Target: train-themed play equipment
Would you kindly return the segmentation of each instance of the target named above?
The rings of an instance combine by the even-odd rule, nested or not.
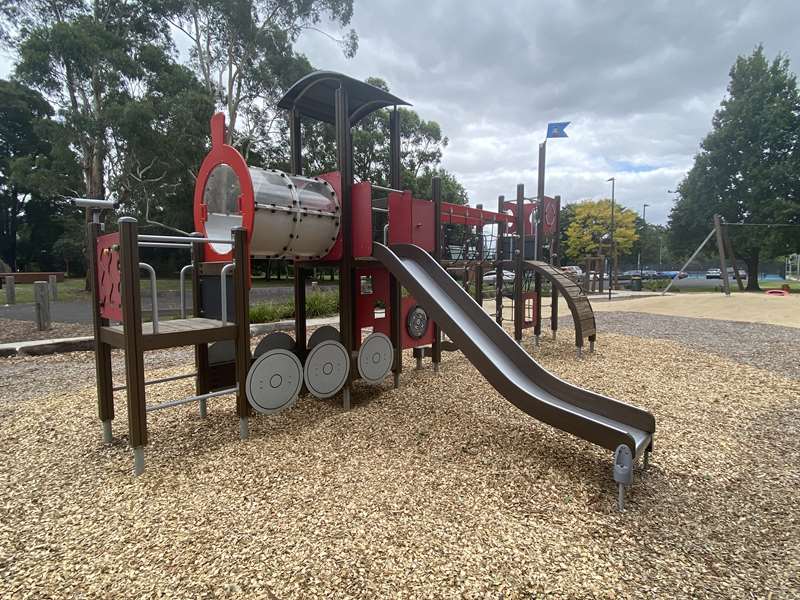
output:
[[[379,88],[334,72],[315,72],[301,79],[287,91],[278,106],[288,111],[291,152],[291,172],[250,167],[239,153],[225,142],[225,118],[219,113],[212,118],[212,147],[198,174],[194,199],[195,234],[187,236],[140,235],[134,218],[120,218],[118,232],[102,234],[99,223],[90,224],[99,413],[105,441],[111,441],[115,390],[125,389],[135,473],[143,473],[148,412],[196,401],[204,417],[210,397],[235,394],[240,436],[246,439],[254,413],[273,414],[290,407],[304,391],[320,399],[340,395],[343,408],[349,410],[353,381],[382,385],[391,374],[394,386],[400,386],[404,349],[413,349],[418,368],[427,356],[438,371],[443,350],[460,350],[499,393],[528,415],[614,452],[613,471],[622,507],[625,486],[631,484],[635,462],[651,453],[655,419],[646,411],[566,383],[541,367],[521,346],[524,328],[533,328],[538,341],[542,324],[542,297],[550,298],[550,324],[554,336],[558,326],[558,296],[565,298],[574,319],[577,350],[596,339],[591,305],[578,287],[558,269],[558,197],[526,199],[521,185],[513,202],[500,197],[496,211],[445,202],[438,177],[432,180],[432,199],[418,198],[400,187],[400,107],[408,103]],[[275,333],[265,336],[251,353],[248,310],[251,257],[287,258],[294,261],[295,334]],[[351,128],[367,114],[390,108],[390,187],[354,181]],[[155,272],[139,259],[139,247],[191,250],[192,261],[181,270],[181,319],[159,321]],[[338,328],[325,326],[307,336],[305,292],[311,269],[322,266],[338,269],[340,316]],[[320,174],[304,173],[301,137],[301,118],[335,125],[338,171]],[[177,346],[194,346],[194,372],[150,381],[144,380],[144,351]],[[155,405],[146,403],[146,386],[189,376],[195,379],[195,395]],[[448,226],[473,235],[475,250],[455,254],[444,242]],[[111,377],[111,348],[125,349],[126,384],[115,388]],[[484,311],[484,272],[495,269],[495,315]],[[151,320],[143,323],[139,271],[150,274]],[[503,329],[503,303],[510,298],[513,304],[514,337]],[[185,287],[191,287],[191,303],[185,302]],[[451,276],[466,271],[463,283]]]

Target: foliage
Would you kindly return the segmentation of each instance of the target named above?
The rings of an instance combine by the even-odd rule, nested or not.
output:
[[[712,130],[703,141],[693,167],[678,187],[679,197],[670,215],[671,239],[676,248],[688,253],[708,234],[715,212],[731,223],[792,223],[800,225],[800,151],[800,96],[795,75],[790,72],[788,58],[779,56],[769,63],[760,45],[751,55],[738,57],[730,72],[728,91],[712,121]],[[757,273],[760,257],[785,254],[800,243],[800,228],[728,227],[729,234],[737,255],[746,261],[749,273]],[[758,282],[752,277],[748,282],[748,289],[758,289]]]
[[[268,302],[250,306],[250,322],[255,323],[272,322],[287,319],[294,318],[294,303],[291,299],[284,302]],[[334,315],[338,313],[338,291],[320,291],[308,293],[306,297],[306,312],[308,318],[314,318]]]
[[[587,200],[575,205],[574,214],[566,231],[566,249],[571,257],[580,257],[610,252],[610,247],[608,235],[611,229],[611,199],[603,199],[596,201]],[[634,243],[638,238],[635,225],[636,219],[636,213],[616,203],[614,209],[614,244],[618,255],[627,254],[632,248]]]
[[[243,145],[271,139],[277,131],[275,106],[285,88],[312,69],[304,56],[295,53],[294,44],[305,31],[313,30],[328,36],[317,27],[323,18],[343,27],[347,26],[352,18],[353,0],[175,0],[170,6],[170,22],[184,35],[190,46],[190,64],[206,89],[218,105],[225,107],[229,124],[228,143],[232,132],[242,129]],[[336,41],[347,57],[352,57],[357,49],[358,37],[352,28]]]

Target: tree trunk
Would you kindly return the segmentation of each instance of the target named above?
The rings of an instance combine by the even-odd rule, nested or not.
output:
[[[747,266],[748,277],[747,282],[746,291],[761,291],[758,283],[758,279],[759,257],[757,253],[753,255],[749,255],[745,257],[745,262]]]

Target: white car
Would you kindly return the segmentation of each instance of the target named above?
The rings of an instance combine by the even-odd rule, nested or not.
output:
[[[486,284],[492,284],[496,283],[496,271],[490,271],[485,273],[483,277],[483,282]],[[503,270],[503,280],[506,284],[514,282],[515,278],[514,272],[511,271]]]

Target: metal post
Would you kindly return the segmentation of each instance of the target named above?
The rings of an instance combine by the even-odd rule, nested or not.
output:
[[[135,474],[142,474],[144,467],[143,447],[148,443],[146,413],[140,290],[138,234],[137,221],[130,217],[123,217],[118,220],[120,236],[119,254],[122,300],[123,328],[125,343],[126,387],[128,406],[129,432],[129,444],[134,448],[135,466]]]
[[[550,263],[556,268],[560,267],[560,219],[561,197],[558,195],[554,197],[556,208],[555,207],[556,214],[555,233],[551,245],[551,250]],[[559,312],[558,301],[559,295],[557,287],[551,284],[551,330],[553,339],[556,339],[558,324]]]
[[[442,233],[441,212],[442,208],[441,187],[441,177],[434,176],[431,183],[434,208],[434,260],[440,261],[442,257]],[[432,360],[434,371],[438,371],[439,365],[441,361],[441,332],[438,325],[434,321],[432,331],[433,335],[432,350]]]
[[[301,361],[305,361],[307,347],[306,310],[306,282],[307,274],[306,270],[301,267],[299,262],[294,262],[294,287],[295,321],[294,326],[295,332],[296,350]]]
[[[250,258],[246,228],[238,227],[232,230],[234,245],[233,249],[234,269],[233,275],[234,291],[234,314],[236,326],[236,331],[234,343],[235,353],[235,367],[237,387],[236,400],[236,410],[240,420],[240,438],[245,439],[248,433],[247,420],[251,412],[250,406],[246,394],[246,381],[251,362],[249,307],[250,272]]]
[[[354,297],[352,239],[352,213],[351,190],[353,181],[351,136],[349,114],[349,102],[347,90],[342,86],[335,90],[335,120],[337,159],[341,180],[341,234],[343,242],[343,252],[340,264],[340,330],[342,342],[348,355],[352,356],[355,349],[354,314]],[[350,408],[350,388],[354,369],[351,369],[348,380],[343,389],[343,406],[346,410]]]
[[[719,255],[720,259],[721,273],[723,285],[723,289],[726,296],[730,296],[730,284],[727,271],[727,263],[725,253],[725,249],[722,230],[721,219],[720,214],[714,214],[714,228],[716,236]]]
[[[148,271],[150,279],[151,297],[151,311],[152,333],[156,335],[159,331],[157,292],[156,274],[154,268],[150,265],[146,263],[140,262],[138,268]]]
[[[300,113],[295,110],[289,110],[290,153],[291,171],[293,175],[302,175],[302,145]]]
[[[475,300],[483,307],[483,271],[484,249],[484,229],[482,213],[483,205],[478,203],[476,207],[481,213],[479,217],[480,222],[476,227],[478,235],[477,246],[477,252],[478,262],[475,268]]]
[[[40,331],[48,330],[52,328],[49,296],[48,283],[43,281],[34,282],[35,312],[37,328]]]
[[[612,271],[613,267],[613,258],[615,254],[615,244],[614,240],[615,226],[615,177],[612,177],[606,180],[612,182],[611,201],[610,237],[610,248],[611,256],[608,267],[609,278],[608,291],[608,300],[611,301],[613,282],[613,275]],[[602,287],[602,278],[600,284]]]
[[[109,321],[101,316],[101,312],[99,296],[99,275],[97,267],[97,238],[100,232],[100,222],[93,222],[87,225],[87,249],[89,276],[92,298],[93,330],[95,341],[95,358],[98,411],[98,416],[102,424],[103,443],[108,443],[112,442],[112,422],[114,415],[113,383],[110,346],[100,340],[100,328],[108,325]]]
[[[192,266],[191,273],[192,297],[192,317],[204,317],[203,299],[201,289],[202,261],[205,247],[198,244],[192,244],[191,253]],[[208,343],[194,345],[196,374],[195,387],[197,395],[206,393],[210,390],[209,374]],[[201,233],[194,232],[193,237],[202,237]]]
[[[507,224],[503,221],[498,221],[497,226],[496,249],[495,274],[496,289],[495,296],[495,302],[496,322],[501,326],[503,321],[503,297],[502,293],[503,279],[503,261],[504,257],[503,244]],[[503,195],[498,196],[498,208],[497,212],[503,216],[505,213],[505,199]]]
[[[396,105],[390,114],[390,186],[395,189],[400,189],[401,185],[401,170],[402,166],[401,159],[400,118],[399,108]]]
[[[523,268],[525,257],[525,227],[524,204],[524,184],[518,184],[516,191],[516,213],[515,226],[516,232],[514,254],[514,270],[515,274],[514,289],[514,334],[515,340],[520,344],[522,340],[522,328],[524,317],[523,282],[524,272]]]
[[[545,174],[546,152],[546,140],[539,145],[539,161],[538,170],[537,193],[537,199],[538,203],[536,225],[536,235],[534,259],[539,261],[542,256],[543,224],[543,220],[541,212],[543,208],[545,191]]]
[[[14,276],[5,276],[5,285],[6,303],[11,305],[15,304],[16,300],[15,287],[15,280]]]

